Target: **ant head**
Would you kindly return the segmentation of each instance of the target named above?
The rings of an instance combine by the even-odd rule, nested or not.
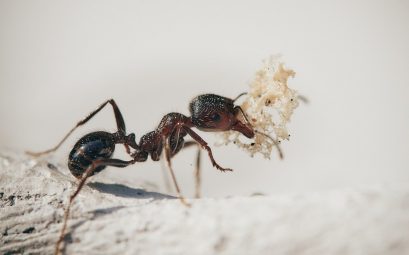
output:
[[[254,132],[251,126],[243,123],[237,118],[240,113],[240,107],[234,105],[234,100],[224,97],[212,94],[206,94],[204,95],[200,95],[193,99],[190,104],[191,119],[194,126],[201,130],[211,132],[233,130],[238,131],[247,137],[251,138],[254,137]]]

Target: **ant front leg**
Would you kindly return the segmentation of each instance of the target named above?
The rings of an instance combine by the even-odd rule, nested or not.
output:
[[[36,157],[56,151],[65,141],[77,128],[85,124],[86,123],[99,112],[109,103],[112,107],[114,112],[116,122],[118,131],[119,132],[125,135],[126,133],[126,129],[124,120],[120,111],[116,103],[113,99],[109,99],[99,106],[99,107],[77,123],[63,138],[56,146],[50,149],[40,152],[35,152],[27,151],[26,153],[32,156]],[[129,155],[130,151],[129,146],[125,143],[125,147]]]
[[[122,168],[135,163],[136,161],[133,160],[129,161],[125,161],[117,159],[100,159],[94,161],[87,169],[84,173],[79,181],[77,189],[71,195],[67,206],[64,211],[63,225],[61,229],[60,235],[55,248],[55,255],[58,255],[60,252],[60,247],[62,242],[64,238],[71,207],[74,201],[74,200],[82,189],[86,182],[89,176],[91,176],[95,169],[100,166],[111,166],[118,167]]]
[[[182,128],[198,143],[206,150],[207,150],[209,157],[214,167],[215,167],[219,170],[224,172],[225,171],[233,171],[232,169],[228,168],[224,168],[219,165],[215,160],[213,156],[211,148],[208,145],[206,141],[205,141],[196,133],[189,127],[185,125],[182,125]]]

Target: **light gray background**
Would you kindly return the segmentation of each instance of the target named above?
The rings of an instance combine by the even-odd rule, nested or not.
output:
[[[291,86],[310,99],[310,105],[302,105],[297,109],[290,127],[292,141],[283,144],[286,159],[280,162],[274,153],[271,162],[260,157],[252,158],[233,146],[217,148],[213,146],[216,159],[221,165],[235,169],[234,173],[220,173],[212,168],[207,157],[203,156],[204,194],[208,196],[245,195],[255,192],[276,193],[281,192],[318,191],[384,183],[397,186],[408,184],[409,104],[409,3],[405,1],[247,1],[2,1],[0,6],[0,146],[4,148],[43,150],[55,145],[75,123],[106,99],[112,97],[118,102],[126,121],[128,130],[136,133],[137,137],[155,128],[163,115],[174,110],[188,115],[187,107],[191,98],[201,93],[211,92],[233,97],[246,89],[262,60],[271,54],[282,53],[286,64],[297,72],[296,78],[290,81]],[[160,164],[147,162],[123,169],[111,168],[103,173],[127,182],[146,180],[163,187]],[[115,124],[111,109],[106,109],[88,125],[76,132],[53,158],[65,164],[67,154],[77,139],[87,132],[98,130],[114,130]],[[182,190],[190,197],[193,189],[192,172],[194,149],[177,155],[174,165]],[[212,146],[214,135],[202,133]]]

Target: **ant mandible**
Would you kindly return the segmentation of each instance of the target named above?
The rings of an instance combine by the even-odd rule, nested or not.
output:
[[[117,131],[113,133],[98,131],[87,134],[77,141],[69,155],[68,167],[71,172],[79,181],[77,189],[72,193],[64,213],[64,221],[59,240],[56,245],[55,254],[59,253],[60,245],[63,240],[72,203],[86,182],[87,178],[101,171],[107,166],[120,167],[125,167],[134,163],[146,161],[149,155],[153,161],[158,161],[163,150],[167,163],[178,197],[184,205],[189,206],[181,194],[171,164],[171,158],[184,148],[194,145],[198,145],[207,151],[210,159],[214,167],[221,171],[232,171],[232,169],[221,167],[215,160],[210,147],[192,128],[194,127],[202,131],[213,132],[232,130],[237,131],[249,138],[253,138],[258,130],[254,130],[240,106],[234,104],[237,99],[247,93],[243,93],[233,99],[213,94],[199,95],[191,101],[189,107],[192,116],[188,117],[182,114],[173,112],[165,115],[156,129],[142,136],[137,144],[135,140],[135,133],[127,134],[123,117],[114,99],[107,100],[87,116],[76,124],[54,148],[39,153],[27,152],[33,156],[40,156],[57,150],[76,128],[85,124],[108,104],[112,105],[116,121]],[[127,153],[133,158],[127,161],[117,159],[112,157],[116,144],[124,144]],[[198,154],[196,179],[199,175],[199,160],[200,154]],[[184,137],[188,135],[195,141],[184,141]],[[244,117],[245,123],[239,119],[240,114]]]

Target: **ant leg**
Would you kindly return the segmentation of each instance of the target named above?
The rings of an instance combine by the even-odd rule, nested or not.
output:
[[[197,151],[196,162],[195,180],[195,198],[200,198],[201,196],[201,170],[200,166],[201,158],[201,148],[199,147]]]
[[[164,159],[165,156],[163,154],[162,157],[160,161],[161,170],[164,184],[165,184],[165,189],[167,193],[172,193],[173,191],[170,184],[169,174],[168,173],[167,166],[163,159]]]
[[[99,106],[99,107],[77,123],[64,137],[56,146],[50,149],[40,152],[35,152],[27,151],[26,153],[32,156],[36,157],[56,151],[64,142],[78,127],[83,125],[87,122],[93,117],[109,103],[112,105],[115,116],[118,132],[125,134],[126,131],[125,124],[124,120],[120,111],[118,107],[113,99],[109,99]]]
[[[201,137],[190,128],[188,126],[184,125],[182,126],[184,129],[197,143],[198,143],[205,149],[207,150],[209,157],[214,167],[221,171],[233,171],[232,169],[228,168],[224,168],[219,165],[215,160],[213,156],[211,148],[208,145]]]
[[[194,141],[189,141],[185,142],[182,149],[184,149],[193,146],[199,146],[198,149],[196,158],[195,179],[195,197],[198,198],[200,197],[200,188],[201,184],[200,177],[200,161],[201,151],[200,147],[198,143]],[[167,192],[172,192],[172,190],[170,186],[169,177],[167,173],[165,168],[164,161],[161,160],[161,167],[164,181]],[[175,156],[174,154],[172,157]]]
[[[169,171],[170,171],[173,182],[178,196],[180,200],[185,206],[190,207],[191,205],[185,201],[184,197],[181,194],[174,172],[172,168],[171,161],[171,150],[169,142],[169,139],[166,139],[164,136],[165,148],[165,156],[168,166]]]
[[[63,240],[65,236],[65,233],[70,212],[70,210],[74,200],[79,193],[82,189],[85,184],[85,183],[88,178],[93,172],[97,167],[102,165],[118,167],[122,168],[134,163],[136,162],[132,160],[130,161],[124,161],[117,159],[102,159],[98,160],[95,160],[87,169],[82,176],[78,184],[78,186],[76,190],[71,195],[69,199],[69,202],[67,206],[64,211],[64,213],[63,226],[62,226],[59,238],[56,244],[55,251],[55,255],[58,255],[60,251],[60,247]]]
[[[201,170],[200,166],[201,160],[201,149],[198,143],[194,141],[187,141],[184,146],[183,148],[187,148],[193,145],[195,145],[199,146],[197,152],[196,156],[195,169],[195,198],[200,198],[201,196]]]

